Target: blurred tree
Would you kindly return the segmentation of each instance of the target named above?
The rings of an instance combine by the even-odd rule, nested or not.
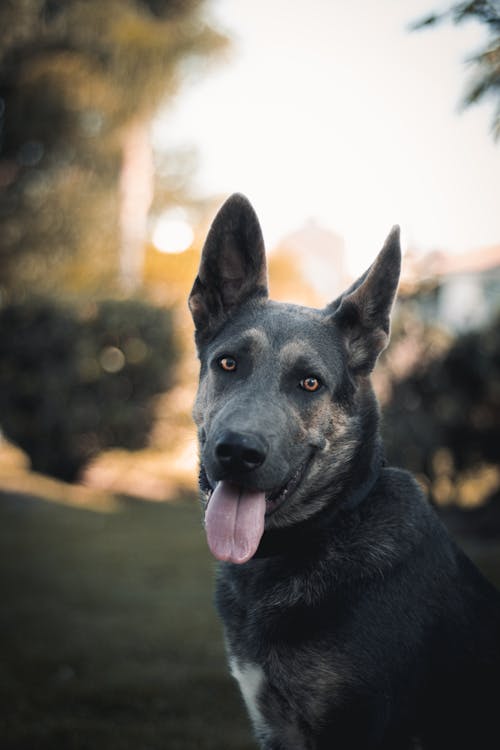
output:
[[[207,0],[81,0],[3,0],[0,6],[1,45],[0,50],[0,290],[6,298],[62,288],[71,292],[109,290],[119,274],[123,186],[121,177],[131,141],[150,120],[161,102],[174,93],[187,73],[221,49],[226,40],[206,21]]]
[[[492,128],[495,139],[500,138],[500,0],[462,0],[453,5],[446,11],[438,13],[432,13],[412,25],[414,29],[421,29],[449,19],[458,24],[470,19],[474,19],[487,26],[490,36],[484,48],[470,58],[469,62],[473,67],[473,73],[464,97],[466,107],[488,97],[494,98],[496,104]]]
[[[463,483],[476,474],[478,480],[474,489],[474,497],[466,497],[469,504],[485,500],[496,491],[500,497],[500,472],[496,471],[500,457],[500,340],[498,335],[499,317],[482,329],[461,336],[447,343],[438,329],[408,316],[399,335],[398,330],[401,320],[400,311],[400,323],[396,320],[394,350],[389,349],[380,365],[391,370],[391,384],[386,395],[383,413],[385,443],[389,460],[424,477],[430,486],[432,496],[440,502],[457,501],[467,488]]]

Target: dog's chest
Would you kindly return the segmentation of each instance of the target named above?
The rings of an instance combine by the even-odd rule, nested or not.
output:
[[[341,695],[341,681],[339,673],[314,650],[304,648],[294,649],[292,653],[281,653],[273,649],[269,651],[264,662],[260,664],[243,655],[239,641],[239,652],[237,657],[228,642],[228,652],[230,671],[237,681],[256,735],[263,747],[271,746],[274,741],[279,741],[290,750],[307,750],[314,747],[316,732],[332,705]]]
[[[284,721],[285,707],[283,697],[279,695],[280,691],[270,684],[263,668],[254,662],[244,662],[230,656],[230,669],[233,676],[238,682],[257,739],[262,747],[272,747],[279,741],[281,747],[283,742],[288,750],[308,750],[310,745],[299,728],[293,710],[287,712],[286,722]],[[287,685],[282,686],[286,693]]]
[[[260,738],[268,734],[266,723],[260,705],[261,700],[266,681],[263,669],[257,663],[239,661],[234,657],[230,657],[229,662],[230,670],[232,675],[238,682],[245,704],[256,733]]]
[[[285,577],[268,574],[266,578],[255,576],[251,579],[243,575],[244,571],[231,570],[219,577],[217,591],[217,605],[224,624],[229,665],[232,674],[237,680],[256,734],[264,748],[278,741],[289,750],[308,750],[315,747],[315,738],[327,715],[343,697],[347,673],[345,659],[339,651],[332,635],[331,619],[326,608],[320,611],[303,606],[290,606],[289,586],[285,587]]]

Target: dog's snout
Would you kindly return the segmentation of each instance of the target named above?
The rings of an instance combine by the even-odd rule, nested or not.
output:
[[[227,431],[218,440],[215,447],[215,452],[218,462],[225,470],[229,470],[238,473],[252,471],[259,467],[265,460],[267,453],[267,445],[262,439],[254,435],[250,434]]]

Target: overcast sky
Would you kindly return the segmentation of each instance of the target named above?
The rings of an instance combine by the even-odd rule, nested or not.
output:
[[[153,136],[167,146],[194,145],[200,154],[196,188],[204,194],[247,193],[260,216],[269,247],[312,217],[345,237],[349,268],[354,274],[369,264],[394,222],[402,225],[403,244],[422,250],[440,248],[456,252],[500,242],[500,146],[494,144],[490,131],[493,108],[491,103],[459,112],[459,103],[467,79],[463,61],[485,38],[485,30],[475,23],[460,27],[447,24],[425,31],[409,33],[407,24],[441,5],[440,0],[359,0],[353,3],[346,0],[215,0],[212,5],[215,18],[233,40],[233,50],[227,61],[186,91],[157,121]]]

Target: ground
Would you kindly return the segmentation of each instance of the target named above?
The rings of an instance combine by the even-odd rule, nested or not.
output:
[[[1,592],[0,733],[2,750],[249,750],[254,747],[238,692],[226,670],[220,626],[212,608],[213,565],[206,547],[198,506],[194,497],[184,497],[179,502],[161,503],[119,498],[88,509],[81,505],[65,505],[39,496],[5,492],[0,493],[0,546]]]
[[[0,706],[1,750],[249,750],[255,748],[237,687],[227,674],[220,625],[212,608],[214,565],[206,546],[198,503],[191,493],[168,502],[152,502],[65,485],[34,475],[24,476],[24,492],[3,478],[0,493]],[[497,541],[469,542],[466,549],[495,584],[500,585],[500,546]]]

